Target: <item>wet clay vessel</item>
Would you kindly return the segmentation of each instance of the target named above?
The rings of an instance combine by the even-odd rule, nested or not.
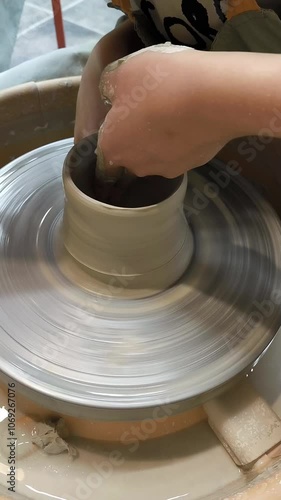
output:
[[[63,177],[65,196],[64,223],[64,243],[69,253],[102,282],[117,286],[120,295],[120,288],[139,290],[139,296],[146,296],[166,289],[177,281],[186,270],[193,253],[193,237],[184,213],[183,206],[187,185],[187,175],[174,179],[166,179],[159,176],[136,178],[127,186],[122,186],[122,179],[114,186],[102,185],[95,175],[97,159],[96,152],[97,136],[90,136],[74,146],[67,156],[63,171]],[[111,198],[115,204],[103,202],[103,190],[111,189]]]

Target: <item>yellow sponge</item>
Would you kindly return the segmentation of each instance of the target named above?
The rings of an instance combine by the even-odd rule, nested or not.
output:
[[[281,421],[264,399],[257,393],[250,383],[244,381],[228,392],[204,404],[204,409],[208,417],[209,424],[236,464],[241,467],[252,465],[261,457],[278,445],[281,441]]]
[[[235,16],[245,12],[253,11],[257,11],[261,10],[256,1],[254,0],[228,0],[227,20],[228,19],[229,20]]]

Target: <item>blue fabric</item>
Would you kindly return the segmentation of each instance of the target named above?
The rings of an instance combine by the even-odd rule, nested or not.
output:
[[[0,26],[1,40],[0,63],[0,72],[5,70],[9,68],[12,55],[16,39],[24,3],[25,0],[0,0]]]
[[[1,38],[0,65],[0,90],[32,81],[36,82],[51,79],[70,76],[80,76],[91,51],[102,35],[111,30],[118,19],[119,15],[114,9],[108,9],[106,3],[101,0],[88,0],[95,12],[93,19],[93,35],[90,42],[68,47],[64,49],[56,50],[18,65],[10,69],[10,62],[16,39],[22,12],[25,0],[0,0],[0,22]]]
[[[81,75],[94,44],[92,42],[79,46],[57,50],[18,65],[0,74],[0,91],[7,88],[32,81],[35,82],[70,76],[77,76]]]

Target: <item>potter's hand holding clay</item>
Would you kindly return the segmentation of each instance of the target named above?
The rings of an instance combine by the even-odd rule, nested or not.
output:
[[[245,53],[201,52],[186,48],[165,45],[160,51],[152,47],[139,52],[105,70],[102,77],[100,87],[103,98],[112,104],[100,132],[99,143],[108,170],[112,175],[115,167],[122,166],[139,176],[158,175],[173,177],[205,163],[214,157],[226,143],[235,138],[250,135],[263,135],[265,128],[277,137],[281,136],[281,124],[277,125],[273,109],[281,106],[280,79],[281,69],[280,56],[276,55]]]

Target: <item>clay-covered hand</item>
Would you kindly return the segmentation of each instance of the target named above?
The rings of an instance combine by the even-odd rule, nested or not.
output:
[[[208,59],[205,54],[186,48],[164,46],[163,51],[149,50],[141,51],[118,65],[106,69],[101,82],[101,92],[106,100],[111,102],[112,108],[108,113],[101,131],[99,143],[109,170],[121,165],[139,176],[152,175],[162,175],[168,177],[175,177],[192,168],[203,164],[212,158],[232,138],[232,127],[227,127],[219,95],[207,76],[208,70]]]
[[[175,177],[212,159],[226,143],[235,138],[247,135],[257,135],[260,128],[268,123],[268,112],[261,113],[261,98],[267,109],[272,109],[272,99],[280,94],[274,79],[278,82],[277,56],[264,54],[218,53],[196,51],[191,49],[166,46],[165,51],[160,52],[152,47],[139,52],[105,70],[100,85],[102,95],[112,106],[105,119],[99,138],[99,145],[104,157],[106,168],[113,173],[115,167],[122,166],[138,176],[153,175],[162,175],[168,177]],[[271,92],[264,93],[266,88]]]

